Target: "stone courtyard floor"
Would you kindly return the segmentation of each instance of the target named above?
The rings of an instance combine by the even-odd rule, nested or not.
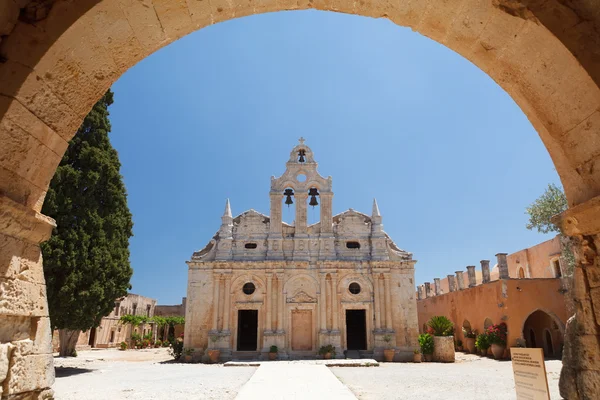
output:
[[[95,399],[159,399],[163,400],[196,399],[269,399],[349,400],[353,398],[371,400],[412,399],[478,399],[495,400],[516,399],[511,363],[457,353],[457,362],[453,364],[425,363],[418,364],[406,363],[381,364],[377,367],[329,367],[308,362],[275,362],[265,363],[260,367],[224,367],[220,365],[187,364],[173,363],[166,349],[128,351],[108,350],[81,351],[77,358],[55,358],[57,379],[54,388],[57,400]],[[552,360],[546,362],[552,399],[560,399],[558,392],[558,381],[561,365],[560,361]]]

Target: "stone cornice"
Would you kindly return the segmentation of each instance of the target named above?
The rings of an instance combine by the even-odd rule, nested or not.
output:
[[[552,222],[559,226],[564,235],[573,236],[594,235],[600,233],[600,195],[580,204],[572,207],[560,214],[553,217]]]
[[[36,244],[43,242],[49,239],[56,225],[55,221],[51,218],[26,207],[5,196],[0,194],[0,232],[5,235]]]

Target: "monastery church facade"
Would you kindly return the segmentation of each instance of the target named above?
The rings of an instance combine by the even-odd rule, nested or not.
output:
[[[344,350],[357,350],[359,355],[381,359],[386,345],[396,348],[396,360],[412,360],[413,350],[418,347],[418,327],[412,254],[400,249],[383,230],[382,219],[375,199],[371,216],[350,209],[337,215],[332,215],[332,178],[319,175],[312,150],[301,141],[292,151],[283,176],[271,178],[270,217],[251,209],[233,218],[228,199],[219,230],[204,249],[194,253],[189,261],[184,347],[195,349],[195,357],[201,356],[207,348],[220,348],[222,361],[246,355],[265,359],[271,345],[279,346],[279,359],[314,357],[320,346],[331,344],[336,348],[338,358],[344,357]],[[295,204],[295,222],[292,226],[282,221],[282,211],[284,204]],[[320,221],[310,226],[307,222],[307,208],[320,203]]]

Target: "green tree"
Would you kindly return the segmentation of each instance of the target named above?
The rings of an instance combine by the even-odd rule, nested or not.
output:
[[[553,184],[549,184],[545,192],[528,207],[526,208],[526,212],[529,216],[529,220],[525,227],[530,230],[536,230],[541,233],[546,234],[552,232],[558,232],[562,250],[562,256],[566,263],[567,268],[566,274],[571,275],[575,262],[575,258],[571,248],[571,244],[569,238],[563,235],[559,226],[552,222],[552,217],[566,211],[568,207],[567,199],[562,189]]]
[[[113,103],[113,93],[109,90],[94,106],[72,140],[50,184],[42,212],[56,220],[57,225],[50,240],[42,244],[50,317],[53,328],[59,330],[61,356],[69,356],[73,354],[79,332],[98,326],[102,317],[107,315],[115,308],[115,300],[127,294],[132,271],[129,260],[129,239],[132,235],[132,217],[127,205],[126,190],[120,174],[120,164],[116,150],[111,146],[108,135],[110,128],[108,107]]]

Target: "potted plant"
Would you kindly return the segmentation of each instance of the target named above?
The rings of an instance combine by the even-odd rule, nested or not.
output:
[[[269,360],[274,360],[277,358],[278,348],[276,345],[272,345],[271,347],[270,345],[269,356]]]
[[[123,341],[123,342],[120,343],[120,350],[124,351],[124,349],[125,351],[128,347],[127,343]]]
[[[192,357],[194,350],[195,349],[189,348],[185,348],[184,351],[184,362],[188,363],[192,362]]]
[[[159,339],[155,341],[154,346],[155,348],[159,348],[162,347],[162,341]]]
[[[463,327],[462,329],[465,341],[464,343],[465,345],[465,349],[470,353],[474,354],[476,349],[475,342],[475,340],[477,336],[477,330],[472,329]]]
[[[432,361],[432,356],[434,349],[434,343],[433,336],[428,333],[420,334],[418,339],[422,355],[424,361]]]
[[[456,351],[463,351],[463,344],[462,340],[458,339],[456,341],[456,347],[455,345]]]
[[[492,325],[485,331],[488,337],[488,341],[491,345],[492,353],[495,359],[502,359],[506,348],[507,332],[507,325],[503,322],[499,324]]]
[[[480,352],[481,356],[485,356],[487,353],[487,351],[490,346],[488,337],[486,333],[483,333],[478,335],[475,341],[475,345],[476,347]]]
[[[454,339],[453,335],[454,329],[453,323],[445,316],[433,316],[428,322],[429,331],[433,336],[434,342],[433,361],[442,362],[454,362],[455,358]]]
[[[214,348],[215,343],[217,342],[219,338],[218,335],[212,335],[211,334],[210,339],[213,344],[210,349],[207,350],[209,357],[211,363],[215,363],[219,361],[220,355],[220,350],[216,348]]]
[[[383,339],[386,344],[386,348],[383,350],[384,354],[384,358],[385,362],[393,362],[393,361],[395,354],[395,349],[391,346],[392,336],[388,334],[386,334],[383,338]]]
[[[413,362],[417,363],[421,363],[421,352],[419,348],[413,350]]]
[[[318,354],[323,356],[323,359],[331,359],[332,354],[334,358],[336,354],[334,346],[330,344],[326,345],[324,345],[320,347]]]

